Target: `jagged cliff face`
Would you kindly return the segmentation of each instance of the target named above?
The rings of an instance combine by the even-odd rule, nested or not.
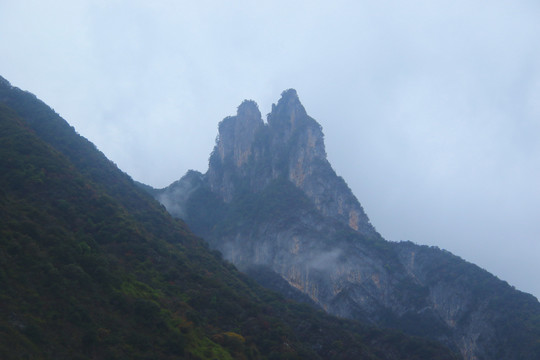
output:
[[[361,206],[342,178],[338,177],[327,160],[322,129],[320,125],[306,113],[295,90],[291,89],[284,92],[277,105],[272,105],[272,111],[268,116],[268,123],[264,124],[258,106],[252,101],[245,101],[240,105],[236,116],[225,118],[219,125],[219,133],[216,144],[210,160],[210,166],[207,174],[208,184],[213,192],[220,195],[225,202],[230,202],[236,195],[246,191],[259,192],[273,180],[280,178],[286,178],[309,197],[322,214],[340,221],[353,229],[367,234],[374,233],[374,229]]]
[[[248,162],[253,156],[253,144],[255,139],[255,135],[264,125],[261,115],[256,103],[252,101],[244,101],[238,108],[237,116],[229,117],[220,122],[219,127],[219,133],[214,151],[211,158],[212,164],[208,172],[208,182],[213,192],[220,194],[224,201],[230,202],[237,191],[237,186],[238,178],[247,175],[244,170]]]
[[[263,121],[257,105],[252,101],[241,103],[236,116],[226,118],[219,125],[219,133],[206,174],[190,172],[181,180],[158,192],[157,197],[174,215],[180,216],[226,258],[265,284],[269,277],[257,276],[262,273],[250,271],[255,267],[277,275],[331,314],[400,329],[411,334],[428,337],[442,342],[460,352],[464,359],[540,359],[540,304],[531,296],[520,293],[481,269],[441,250],[407,243],[391,243],[384,240],[374,229],[358,201],[342,178],[337,176],[327,160],[321,126],[307,114],[295,90],[286,90],[269,115],[267,123]],[[521,320],[531,309],[538,316],[533,325],[524,326]],[[279,290],[286,294],[295,293],[280,286]]]

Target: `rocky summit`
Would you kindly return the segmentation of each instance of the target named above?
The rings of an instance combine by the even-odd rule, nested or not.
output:
[[[322,127],[308,115],[294,89],[283,91],[279,103],[273,105],[265,123],[255,101],[243,101],[235,116],[228,117],[219,123],[219,134],[209,160],[209,168],[205,174],[190,171],[178,181],[163,189],[150,191],[173,215],[183,218],[194,231],[203,237],[228,260],[266,286],[296,300],[307,302],[337,316],[363,321],[438,341],[460,353],[464,359],[540,359],[540,305],[534,296],[520,292],[484,270],[444,250],[405,242],[398,243],[386,241],[373,227],[362,207],[343,179],[336,174],[326,157]]]
[[[284,92],[277,105],[273,106],[268,118],[268,124],[264,123],[256,103],[252,101],[245,101],[240,105],[236,116],[225,118],[219,125],[219,133],[216,146],[211,156],[207,179],[210,189],[228,203],[232,201],[235,195],[240,195],[246,191],[256,193],[262,191],[270,183],[278,179],[286,179],[303,192],[323,215],[337,220],[364,234],[373,234],[374,230],[361,206],[341,177],[337,177],[326,157],[324,138],[321,126],[307,114],[299,99],[295,90],[291,89]]]

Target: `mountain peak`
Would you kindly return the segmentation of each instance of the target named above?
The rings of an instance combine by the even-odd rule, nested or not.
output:
[[[296,90],[288,89],[283,92],[277,104],[272,106],[272,110],[268,117],[268,124],[264,124],[257,104],[252,100],[246,100],[238,107],[237,115],[228,117],[219,123],[219,134],[210,160],[207,178],[209,188],[226,202],[230,202],[238,195],[246,191],[253,193],[262,192],[271,181],[278,179],[286,179],[305,194],[322,214],[335,219],[362,233],[371,234],[375,232],[361,206],[344,181],[336,175],[327,159],[322,128],[317,121],[309,117],[300,101]]]
[[[248,160],[252,141],[253,143],[255,133],[258,128],[263,125],[261,114],[256,103],[251,100],[246,100],[238,107],[236,116],[228,117],[219,123],[219,133],[216,145],[217,151],[222,161],[231,158],[238,168]]]
[[[290,104],[299,103],[301,103],[300,102],[297,91],[295,89],[291,88],[286,90],[285,90],[281,93],[281,97],[279,101],[278,100],[278,105],[282,103]]]
[[[295,89],[289,89],[284,91],[283,91],[277,105],[273,104],[271,113],[268,116],[268,124],[272,127],[281,127],[285,126],[289,132],[292,131],[300,125],[304,123],[309,118],[304,107],[301,103],[297,93]]]
[[[258,106],[256,102],[252,100],[245,100],[238,106],[237,111],[237,117],[245,117],[252,118],[257,120],[261,118],[261,114],[259,110]]]

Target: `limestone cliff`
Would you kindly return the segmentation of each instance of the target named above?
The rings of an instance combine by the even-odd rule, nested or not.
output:
[[[375,231],[359,202],[341,177],[337,176],[327,160],[322,129],[320,125],[306,113],[295,90],[290,89],[283,92],[281,98],[268,116],[268,123],[264,125],[259,109],[253,101],[245,101],[240,105],[236,116],[225,118],[219,125],[219,132],[214,150],[210,159],[210,166],[207,173],[207,180],[211,190],[220,196],[226,202],[230,202],[236,195],[246,191],[259,192],[267,186],[269,182],[278,178],[286,178],[307,195],[323,215],[333,218],[362,233],[369,234]]]
[[[224,201],[230,202],[238,191],[238,178],[246,176],[245,168],[249,160],[251,160],[253,155],[253,145],[256,133],[264,126],[261,114],[255,102],[251,101],[244,101],[238,108],[237,116],[226,118],[219,123],[219,132],[214,150],[211,156],[211,165],[207,173],[208,183],[212,191],[221,195]]]
[[[191,172],[177,182],[155,194],[173,215],[180,216],[226,258],[245,271],[256,268],[281,277],[290,287],[279,284],[279,290],[288,296],[301,299],[291,288],[299,290],[327,312],[343,317],[365,321],[381,326],[396,328],[411,334],[435,339],[461,352],[464,359],[540,359],[540,305],[534,297],[517,291],[485,271],[443,250],[407,243],[388,243],[376,232],[358,201],[342,178],[336,175],[327,159],[321,126],[306,113],[294,89],[284,92],[264,123],[257,105],[252,101],[246,101],[239,106],[236,116],[225,118],[219,125],[219,132],[206,174]],[[263,284],[273,277],[264,275],[258,278]]]

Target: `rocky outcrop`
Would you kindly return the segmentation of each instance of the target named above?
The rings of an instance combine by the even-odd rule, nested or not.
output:
[[[237,115],[233,117],[228,117],[219,123],[219,132],[214,150],[211,156],[211,165],[207,174],[208,183],[212,191],[221,195],[224,201],[230,202],[238,190],[237,185],[239,176],[243,176],[248,175],[243,171],[253,155],[253,144],[255,140],[255,135],[264,125],[257,104],[253,101],[245,100],[238,108]]]
[[[322,129],[316,121],[308,116],[295,90],[284,91],[265,124],[254,101],[246,101],[239,106],[236,116],[225,118],[219,125],[219,132],[206,175],[190,171],[184,178],[154,195],[175,215],[181,217],[214,248],[244,271],[253,273],[260,282],[296,299],[303,300],[293,288],[298,290],[318,306],[335,315],[399,329],[408,333],[440,341],[461,353],[464,359],[539,359],[540,352],[540,305],[534,297],[517,291],[485,271],[443,250],[407,243],[388,243],[376,232],[360,204],[343,179],[336,174],[327,160]],[[276,280],[277,275],[289,285]]]
[[[272,111],[268,116],[268,123],[264,125],[259,109],[253,101],[245,101],[240,105],[236,116],[225,118],[219,125],[219,132],[214,149],[210,158],[210,165],[206,176],[209,188],[226,202],[230,202],[235,196],[246,191],[257,193],[264,189],[273,179],[286,178],[307,195],[323,215],[337,220],[362,233],[369,234],[375,231],[363,209],[343,179],[337,176],[327,160],[322,129],[316,121],[308,116],[294,89],[283,91],[280,101],[272,106]]]

